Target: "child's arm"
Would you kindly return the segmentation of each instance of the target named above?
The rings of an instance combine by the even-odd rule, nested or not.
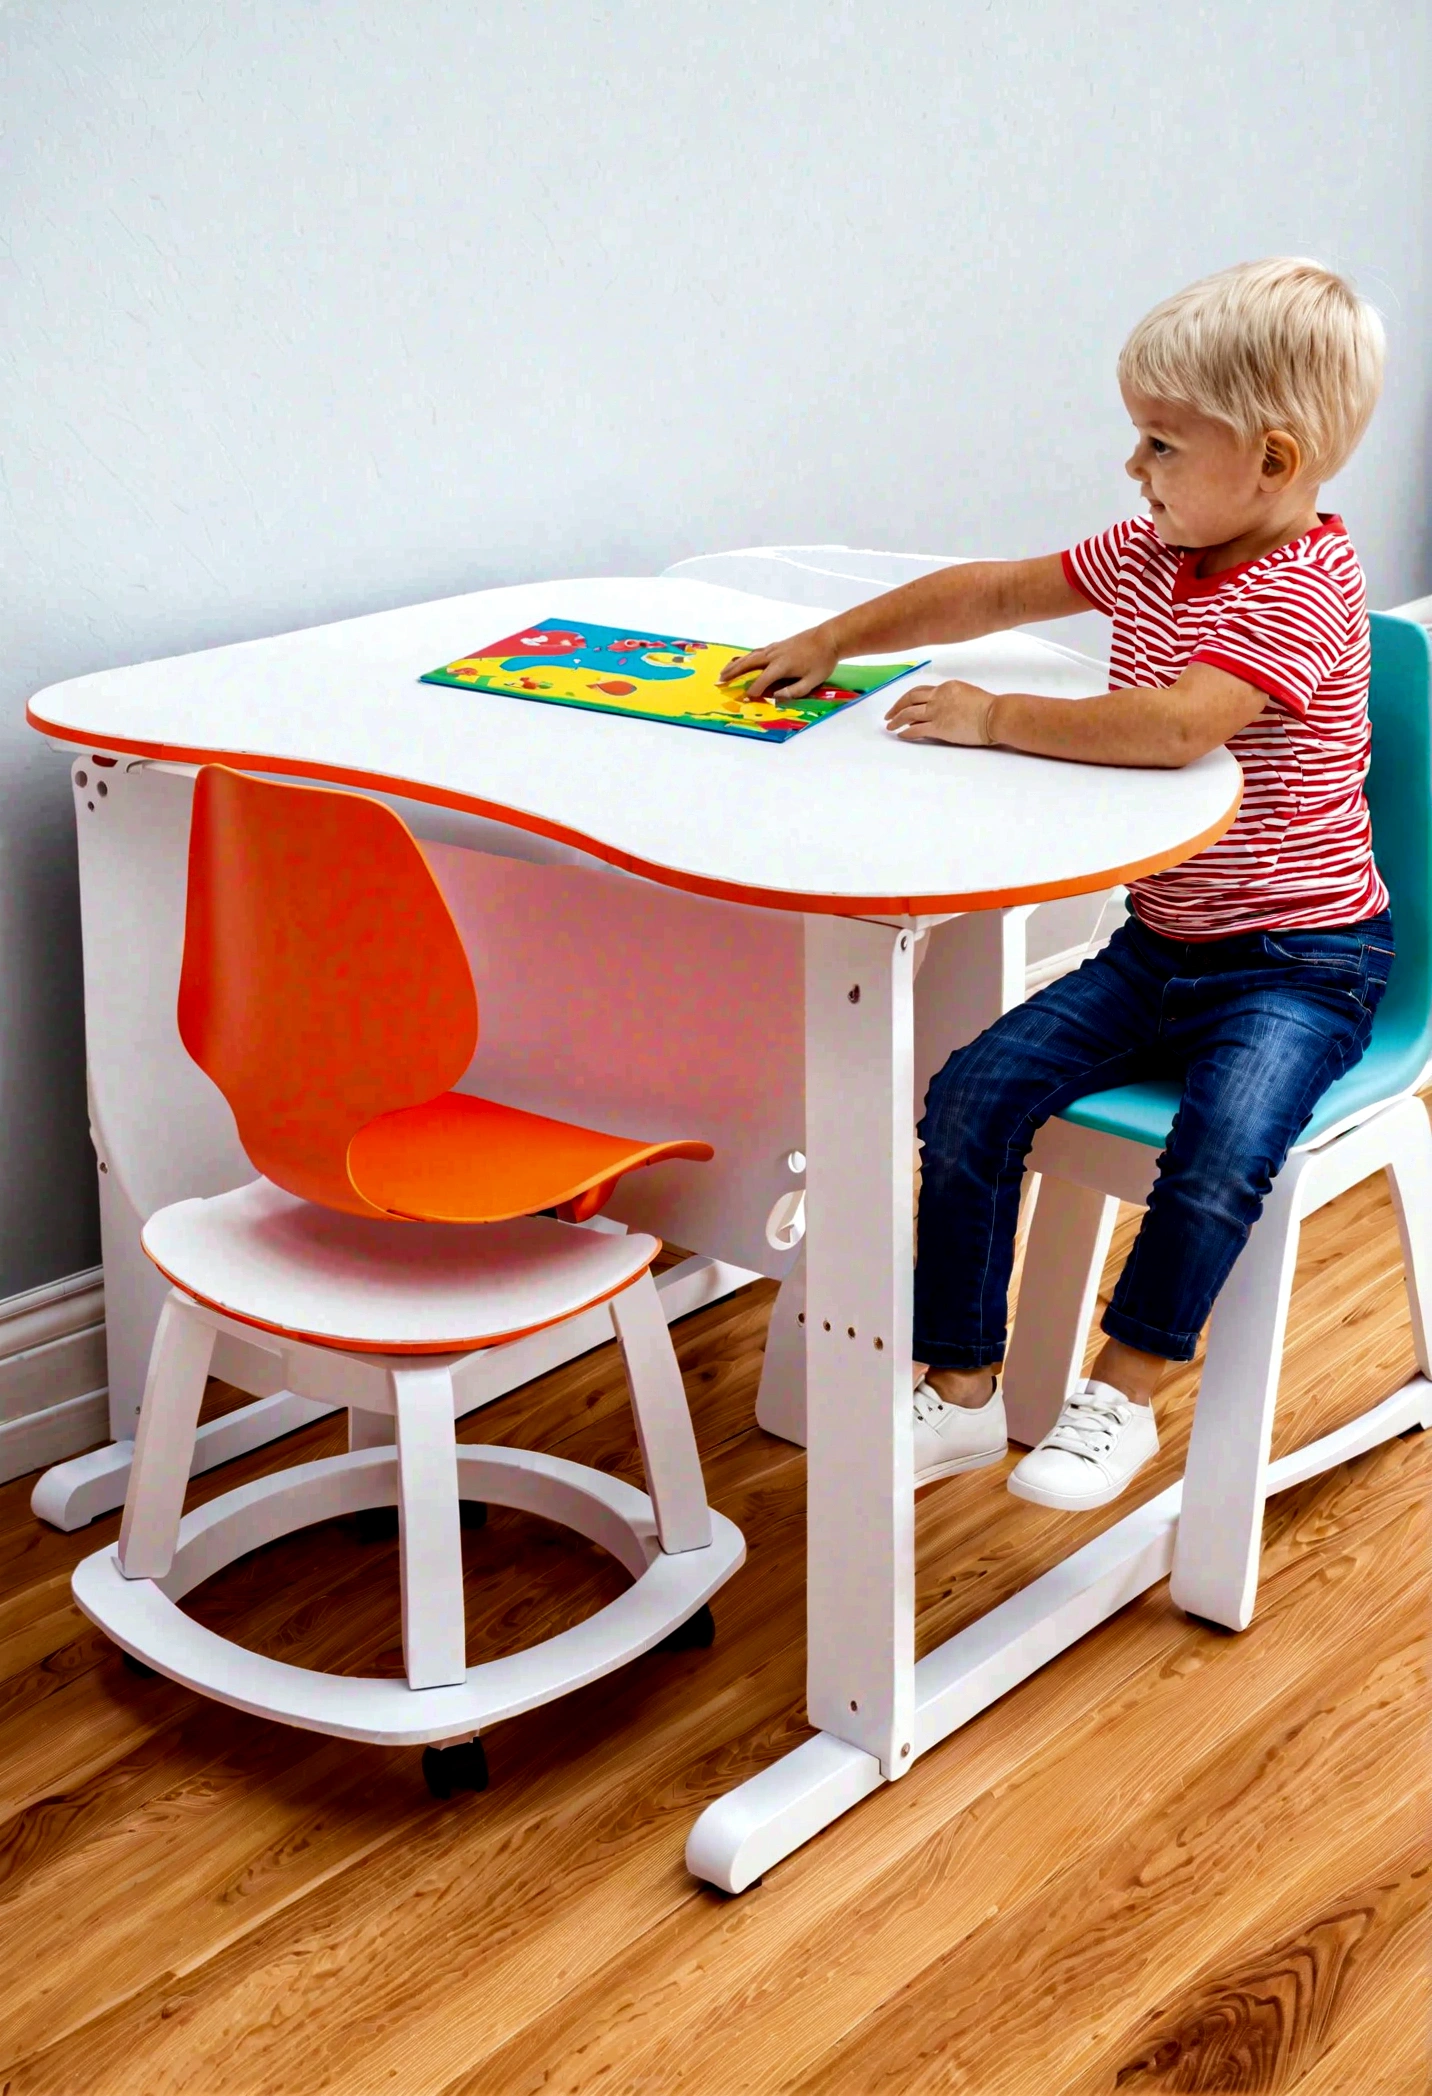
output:
[[[970,562],[947,568],[881,595],[783,641],[757,648],[726,666],[721,683],[758,671],[747,692],[754,699],[772,692],[782,698],[803,697],[827,680],[840,658],[893,651],[925,644],[960,641],[1023,623],[1061,617],[1090,610],[1089,601],[1067,581],[1060,554],[1020,561]]]
[[[887,714],[887,726],[904,740],[945,742],[969,746],[991,745],[1079,762],[1154,768],[1178,768],[1218,747],[1259,716],[1269,702],[1266,692],[1208,663],[1194,662],[1168,688],[1134,687],[1083,700],[1066,700],[1020,693],[993,694],[959,680],[911,689],[898,699]]]

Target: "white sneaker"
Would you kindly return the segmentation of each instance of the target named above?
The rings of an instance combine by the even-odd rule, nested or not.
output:
[[[1013,1496],[1047,1507],[1069,1511],[1097,1508],[1116,1498],[1158,1450],[1159,1442],[1152,1407],[1133,1402],[1105,1382],[1083,1381],[1069,1394],[1053,1429],[1017,1464],[1006,1483]]]
[[[940,1398],[928,1381],[922,1378],[913,1391],[914,1427],[914,1470],[916,1487],[959,1473],[999,1463],[1007,1453],[1006,1418],[1001,1386],[997,1378],[993,1394],[983,1406],[975,1408],[949,1404]]]

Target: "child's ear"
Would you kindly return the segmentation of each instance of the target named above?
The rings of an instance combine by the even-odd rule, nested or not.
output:
[[[1261,472],[1264,484],[1270,487],[1285,488],[1297,479],[1303,463],[1300,444],[1292,434],[1283,430],[1273,430],[1265,436]]]

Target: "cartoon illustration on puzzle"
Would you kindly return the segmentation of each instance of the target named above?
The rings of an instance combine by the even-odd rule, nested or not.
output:
[[[781,742],[918,667],[917,663],[839,664],[833,681],[801,699],[748,698],[749,677],[723,687],[717,681],[721,669],[746,651],[741,647],[553,617],[484,647],[424,676],[421,681],[660,721],[670,724]]]

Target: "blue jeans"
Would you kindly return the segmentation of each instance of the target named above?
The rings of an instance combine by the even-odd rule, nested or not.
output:
[[[976,1369],[1002,1359],[1021,1179],[1034,1134],[1043,1121],[1086,1093],[1147,1078],[1181,1079],[1182,1100],[1141,1227],[1102,1323],[1106,1334],[1132,1347],[1173,1360],[1188,1360],[1278,1170],[1325,1089],[1360,1059],[1394,956],[1389,912],[1349,927],[1297,932],[1254,932],[1214,941],[1178,942],[1153,933],[1131,915],[1102,952],[1001,1018],[951,1058],[930,1084],[920,1131],[924,1145],[914,1312],[914,1358],[938,1368]]]

